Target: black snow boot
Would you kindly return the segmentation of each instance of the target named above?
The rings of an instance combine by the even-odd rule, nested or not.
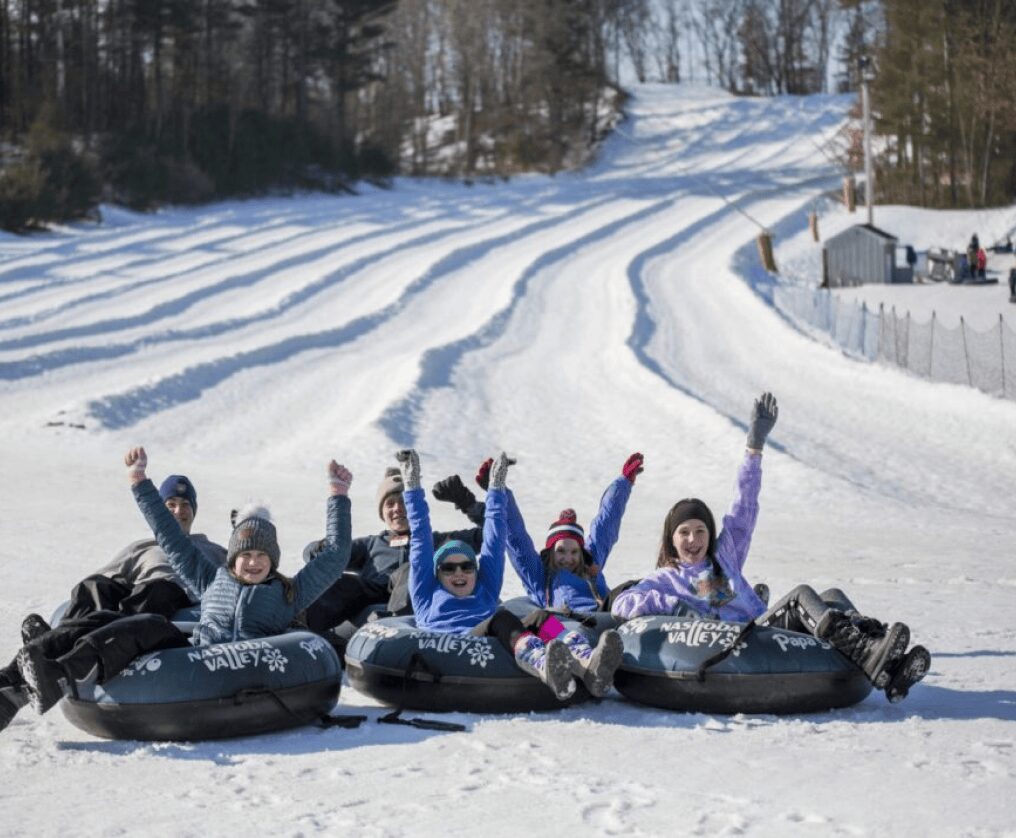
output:
[[[845,613],[833,610],[826,614],[820,624],[820,637],[830,642],[834,647],[862,669],[874,686],[884,690],[890,679],[889,669],[904,655],[909,641],[909,628],[901,623],[894,623],[888,629],[867,633],[858,628]]]
[[[66,695],[76,695],[76,682],[98,677],[101,665],[96,656],[86,647],[79,646],[59,659],[48,658],[42,648],[36,643],[31,643],[22,648],[18,655],[18,667],[26,683],[29,701],[40,714],[46,713]]]
[[[910,688],[924,678],[930,666],[931,656],[925,647],[916,645],[892,668],[888,684],[885,688],[886,697],[892,703],[897,703],[903,700],[908,694]]]
[[[7,727],[20,709],[28,703],[28,694],[19,671],[0,670],[0,732]]]
[[[770,598],[770,587],[764,583],[757,583],[752,587],[755,593],[764,604],[768,607]]]
[[[28,615],[22,622],[21,627],[22,644],[28,644],[38,637],[50,631],[51,627],[44,618],[37,614],[32,613]]]

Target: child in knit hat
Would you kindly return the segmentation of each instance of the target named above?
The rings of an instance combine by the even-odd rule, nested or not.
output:
[[[509,494],[504,487],[509,461],[504,452],[488,466],[489,481],[484,522],[484,545],[479,557],[465,541],[450,540],[434,551],[429,509],[420,482],[420,460],[415,451],[401,451],[396,455],[402,464],[406,509],[410,522],[409,563],[409,591],[419,627],[429,631],[495,637],[513,655],[519,668],[545,683],[560,701],[575,695],[574,675],[580,676],[593,696],[603,696],[609,689],[623,652],[617,632],[605,632],[605,639],[593,650],[582,633],[567,630],[554,616],[539,611],[522,619],[497,605],[504,576],[505,520]]]
[[[133,448],[124,456],[135,500],[177,575],[200,596],[200,618],[190,639],[165,617],[151,613],[119,619],[81,638],[70,652],[56,659],[47,658],[41,648],[28,644],[19,655],[18,664],[28,686],[30,701],[41,714],[51,708],[75,682],[91,678],[100,683],[121,671],[135,657],[148,651],[190,644],[197,646],[269,636],[284,632],[299,614],[341,575],[349,560],[351,536],[349,489],[353,474],[333,460],[328,464],[329,492],[327,515],[327,548],[289,580],[278,572],[279,550],[275,527],[264,508],[250,508],[238,516],[229,543],[225,567],[209,560],[193,545],[165,505],[151,480],[146,477],[147,456],[143,448]]]
[[[922,645],[906,652],[910,630],[900,622],[887,627],[875,619],[861,616],[842,592],[835,588],[818,595],[810,586],[800,585],[768,609],[742,573],[759,511],[762,448],[778,417],[778,405],[771,393],[764,393],[755,401],[749,426],[746,454],[738,473],[737,492],[719,535],[711,509],[697,497],[680,500],[667,512],[655,572],[619,595],[612,606],[612,614],[624,620],[646,615],[669,615],[749,622],[807,632],[830,643],[858,665],[877,689],[884,689],[890,701],[900,701],[927,670],[931,657]]]

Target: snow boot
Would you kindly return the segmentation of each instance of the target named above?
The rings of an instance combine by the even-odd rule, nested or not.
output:
[[[558,639],[554,639],[545,644],[536,635],[524,634],[515,645],[515,659],[519,667],[524,671],[540,680],[548,686],[558,700],[566,700],[575,694],[576,685],[572,677],[572,657],[566,645]]]
[[[22,648],[17,657],[17,664],[26,685],[29,701],[40,715],[46,713],[66,695],[76,696],[76,686],[79,681],[97,678],[102,664],[86,649],[79,646],[59,659],[48,658],[38,644],[30,643]]]
[[[623,643],[617,631],[611,628],[601,634],[594,649],[584,635],[576,631],[569,631],[561,635],[560,640],[567,646],[572,657],[572,672],[581,679],[592,696],[598,698],[604,697],[612,685],[614,673],[620,664],[623,654]]]
[[[34,613],[29,615],[22,621],[21,628],[22,644],[28,644],[38,637],[50,631],[52,627],[39,615]]]
[[[0,732],[7,727],[20,709],[28,703],[29,697],[23,681],[20,676],[20,672],[15,669],[13,673],[6,670],[0,671]]]
[[[753,586],[753,590],[766,607],[768,607],[770,596],[770,589],[768,585],[764,583],[757,583]]]
[[[834,647],[862,669],[873,685],[883,690],[890,680],[889,670],[904,654],[909,641],[909,628],[901,623],[895,623],[886,630],[879,629],[878,633],[867,633],[854,625],[850,617],[840,611],[830,610],[823,618],[816,631],[819,637],[829,641]]]
[[[885,690],[886,696],[890,703],[897,703],[903,700],[908,694],[910,688],[924,678],[930,666],[931,657],[927,649],[917,644],[892,668],[890,678]]]

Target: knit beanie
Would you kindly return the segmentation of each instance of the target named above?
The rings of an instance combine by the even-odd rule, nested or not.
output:
[[[184,499],[190,503],[192,510],[196,515],[197,507],[196,492],[189,478],[183,475],[171,475],[162,482],[159,488],[159,494],[164,502],[174,498]]]
[[[269,556],[273,570],[277,570],[280,559],[280,550],[277,539],[276,529],[270,518],[270,512],[263,506],[248,506],[238,512],[234,519],[236,523],[228,544],[226,564],[231,569],[237,555],[243,551],[260,550]]]
[[[434,554],[434,571],[436,576],[438,567],[444,559],[454,556],[459,555],[478,563],[478,558],[474,549],[466,542],[459,540],[450,540],[441,546]]]
[[[384,520],[382,509],[385,499],[392,495],[401,495],[404,489],[403,479],[400,470],[395,467],[388,467],[382,480],[377,490],[376,499],[379,517]]]
[[[577,515],[573,509],[566,509],[561,511],[556,521],[552,523],[548,531],[545,547],[546,550],[551,550],[558,541],[568,538],[575,539],[584,550],[585,543],[584,530],[577,522]]]
[[[707,554],[713,557],[716,541],[716,530],[714,518],[712,512],[704,502],[696,498],[687,498],[678,502],[671,510],[667,517],[667,526],[671,536],[681,523],[695,519],[701,520],[707,527],[709,538],[707,549]]]

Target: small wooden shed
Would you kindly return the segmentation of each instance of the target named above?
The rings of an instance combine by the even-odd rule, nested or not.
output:
[[[840,287],[871,283],[904,283],[913,282],[911,266],[896,264],[897,237],[872,225],[860,224],[851,227],[827,240],[823,248],[823,284],[827,287]]]

